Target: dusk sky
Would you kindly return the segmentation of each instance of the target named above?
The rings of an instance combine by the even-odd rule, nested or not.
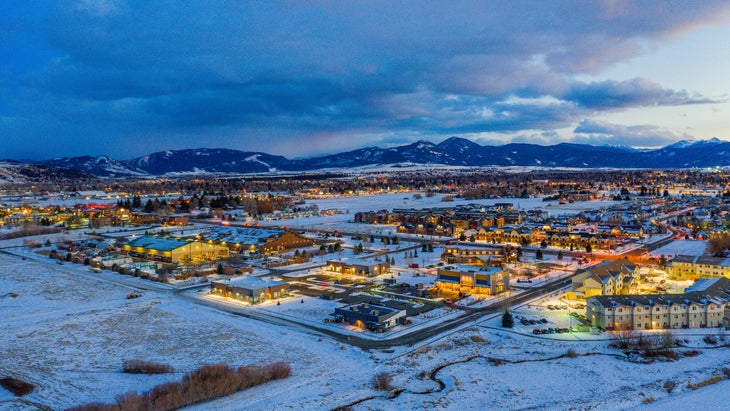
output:
[[[424,139],[437,143],[454,135],[482,144],[521,142],[552,144],[563,142],[658,147],[683,139],[730,138],[730,1],[425,1],[156,1],[88,0],[48,1],[5,0],[0,3],[0,158],[31,159],[103,154],[122,160],[161,150],[204,147],[262,151],[294,158],[378,145],[384,147]]]

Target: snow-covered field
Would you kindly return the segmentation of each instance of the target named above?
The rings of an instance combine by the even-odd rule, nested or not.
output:
[[[707,241],[697,240],[675,240],[670,243],[651,252],[652,255],[658,257],[662,255],[669,257],[672,257],[676,255],[703,255],[707,246]]]
[[[282,360],[292,363],[293,376],[189,409],[196,410],[319,410],[351,405],[354,410],[452,409],[469,410],[494,409],[643,409],[648,397],[655,400],[650,409],[685,409],[687,403],[703,402],[703,410],[723,409],[727,396],[727,382],[693,391],[686,384],[702,381],[730,366],[729,350],[705,348],[700,336],[682,336],[701,349],[697,357],[645,365],[628,362],[600,336],[583,333],[572,339],[530,336],[528,328],[516,327],[514,333],[501,330],[498,318],[487,319],[417,345],[370,352],[339,343],[318,334],[252,320],[207,307],[163,289],[146,290],[140,299],[126,299],[135,284],[117,285],[113,273],[100,279],[82,266],[49,264],[44,260],[25,260],[0,254],[0,347],[0,375],[16,377],[35,384],[36,390],[21,402],[0,388],[0,410],[59,409],[91,401],[114,402],[114,396],[131,390],[144,391],[159,383],[180,378],[181,374],[206,363],[253,364]],[[124,359],[140,359],[170,364],[176,368],[177,374],[157,376],[128,375],[120,371]],[[388,393],[373,389],[373,377],[381,371],[393,376],[392,386],[403,391],[391,398]],[[557,327],[568,315],[535,307],[519,309],[520,315],[545,316]],[[292,305],[262,308],[292,316]],[[664,385],[667,380],[677,384],[670,395]],[[569,349],[581,354],[575,358],[562,357]],[[713,329],[693,332],[718,333]]]

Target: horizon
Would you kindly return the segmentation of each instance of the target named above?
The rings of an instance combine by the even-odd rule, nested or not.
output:
[[[34,160],[92,155],[133,158],[160,151],[210,147],[272,153],[290,158],[309,158],[371,146],[390,147],[422,140],[433,141],[456,135],[482,145],[570,143],[635,147],[663,147],[680,140],[730,139],[726,121],[730,107],[730,51],[724,39],[730,37],[730,3],[719,1],[702,2],[688,10],[684,2],[599,2],[577,7],[570,1],[485,4],[466,0],[444,5],[400,2],[287,4],[242,2],[222,3],[191,3],[172,9],[157,3],[129,3],[123,0],[46,0],[38,3],[2,5],[0,55],[6,63],[0,78],[0,137],[5,143],[1,157]]]
[[[22,163],[42,163],[48,161],[85,157],[106,157],[121,162],[143,157],[154,154],[168,151],[172,152],[183,151],[208,150],[232,150],[246,153],[265,154],[284,157],[288,160],[303,160],[329,156],[354,151],[371,148],[387,149],[416,144],[422,142],[438,145],[452,139],[461,139],[466,140],[484,147],[497,147],[512,144],[518,144],[533,145],[545,147],[563,144],[567,144],[584,145],[596,147],[608,147],[632,149],[639,151],[647,151],[658,150],[682,142],[688,143],[689,145],[704,142],[713,142],[724,143],[728,141],[714,137],[702,140],[688,140],[684,139],[675,141],[663,146],[651,147],[633,147],[629,146],[605,144],[601,145],[567,141],[562,141],[551,143],[509,142],[501,144],[481,144],[470,139],[456,136],[452,136],[439,141],[434,141],[423,139],[396,145],[391,145],[382,147],[376,146],[368,146],[335,152],[324,153],[316,155],[296,157],[291,157],[273,152],[254,151],[243,149],[238,149],[223,147],[197,147],[183,148],[172,150],[163,150],[146,153],[140,156],[125,158],[117,158],[107,154],[83,154],[75,156],[63,157],[54,157],[41,159],[17,158],[8,158],[0,159],[0,161],[16,161]]]

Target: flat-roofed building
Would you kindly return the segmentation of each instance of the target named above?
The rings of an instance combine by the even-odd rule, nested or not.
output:
[[[390,263],[382,262],[354,261],[341,260],[328,260],[326,270],[344,274],[342,275],[356,275],[369,277],[373,277],[387,273],[390,267]]]
[[[383,332],[405,322],[406,318],[406,310],[403,310],[370,303],[361,303],[335,309],[334,315],[336,320],[347,324],[377,332]]]
[[[498,267],[480,267],[466,266],[460,267],[449,266],[439,269],[437,274],[436,285],[440,291],[445,292],[457,293],[461,295],[473,294],[490,295],[496,295],[509,289],[509,273]]]
[[[257,304],[269,300],[282,298],[289,295],[289,291],[290,287],[288,283],[270,280],[263,280],[256,277],[247,276],[228,280],[220,280],[211,282],[211,292],[220,296],[237,299],[252,304]]]

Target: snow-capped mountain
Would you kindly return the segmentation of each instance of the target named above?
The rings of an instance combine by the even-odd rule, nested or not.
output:
[[[208,173],[221,174],[243,174],[279,171],[288,172],[384,165],[421,164],[432,164],[462,166],[519,166],[597,168],[603,167],[618,168],[681,168],[730,166],[730,143],[717,139],[701,141],[681,141],[656,150],[637,150],[629,147],[611,146],[595,146],[582,144],[564,143],[549,146],[521,143],[514,143],[498,146],[483,146],[463,138],[452,137],[438,144],[422,141],[390,148],[369,147],[351,151],[318,157],[291,160],[284,157],[258,152],[247,152],[229,149],[211,149],[207,148],[163,151],[124,161],[118,161],[105,156],[94,157],[88,156],[49,160],[41,164],[46,166],[80,170],[101,177],[150,176]]]
[[[106,156],[79,156],[81,157],[60,158],[49,160],[42,163],[42,164],[50,167],[77,170],[82,170],[93,175],[100,177],[123,177],[142,176],[148,174],[144,171],[127,165],[121,162]]]
[[[282,156],[275,156],[264,153],[252,152],[246,152],[228,149],[213,149],[201,148],[159,152],[122,162],[129,168],[141,170],[150,175],[162,175],[170,173],[197,173],[201,172],[214,173],[238,173],[242,174],[268,172],[279,168],[291,162]]]

